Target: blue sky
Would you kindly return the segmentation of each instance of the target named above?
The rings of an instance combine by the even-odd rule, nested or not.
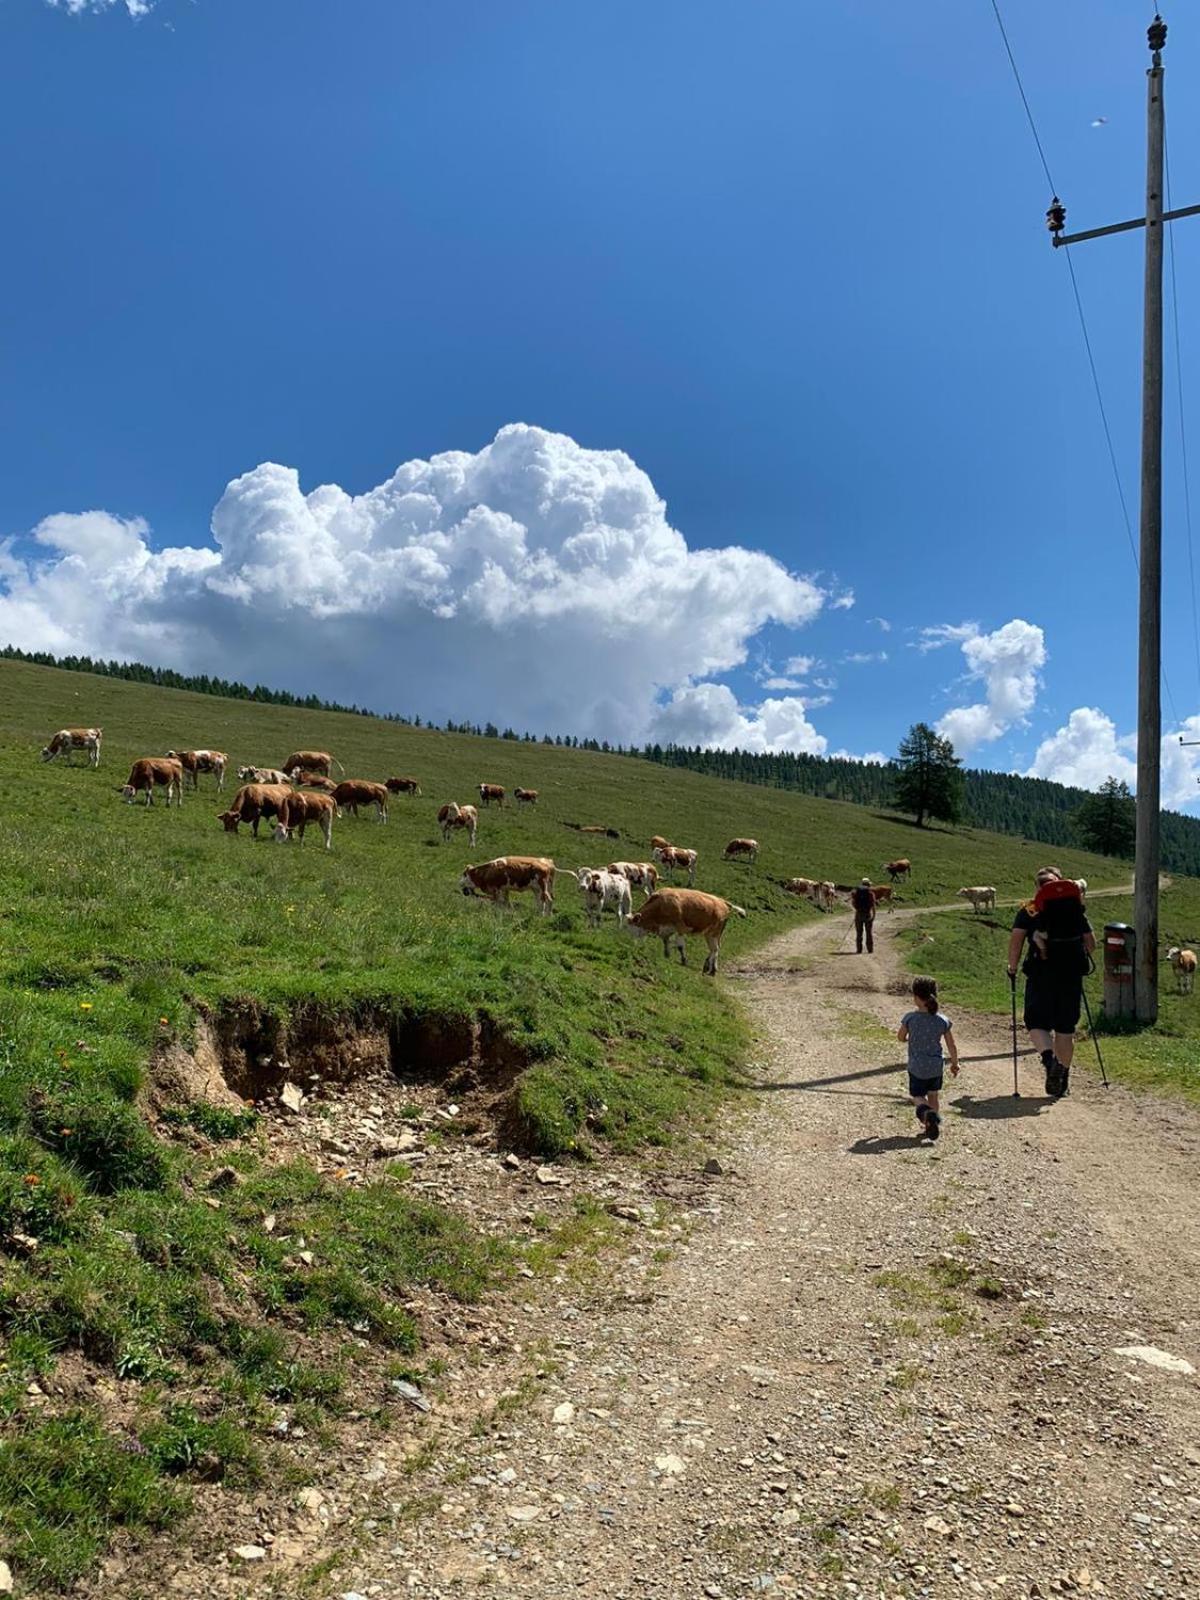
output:
[[[1048,197],[989,4],[618,3],[410,4],[389,0],[161,0],[135,20],[124,5],[2,0],[0,30],[5,381],[0,386],[0,535],[13,540],[0,568],[0,633],[254,673],[407,711],[569,718],[572,698],[530,683],[578,686],[579,731],[700,733],[890,752],[910,721],[987,708],[959,723],[979,765],[1030,767],[1083,778],[1128,758],[1134,711],[1135,581],[1062,259],[1041,224]],[[583,454],[527,438],[491,509],[509,517],[533,461],[573,497],[594,452],[626,452],[651,482],[689,553],[648,540],[671,583],[608,547],[566,615],[518,584],[501,610],[473,589],[380,610],[378,564],[348,600],[339,576],[303,574],[298,606],[327,625],[319,650],[261,652],[255,641],[295,636],[278,573],[259,582],[268,558],[304,569],[313,535],[288,486],[251,477],[227,500],[227,568],[146,565],[144,553],[211,546],[210,518],[229,481],[272,461],[356,497],[442,451],[480,452],[512,422],[567,436]],[[1147,5],[1007,0],[1005,16],[1072,228],[1141,214]],[[1074,252],[1127,494],[1136,525],[1141,243],[1136,233]],[[1173,385],[1167,405],[1166,663],[1180,720],[1200,711]],[[1176,205],[1200,199],[1200,23],[1169,13],[1167,100]],[[1199,429],[1200,219],[1176,226],[1185,376]],[[766,552],[819,593],[818,603],[756,565],[696,563],[697,552]],[[384,657],[399,640],[400,678],[362,659],[364,639]],[[706,649],[687,637],[689,622],[731,636]],[[124,562],[141,585],[112,592],[106,576]],[[149,621],[131,634],[132,595]]]

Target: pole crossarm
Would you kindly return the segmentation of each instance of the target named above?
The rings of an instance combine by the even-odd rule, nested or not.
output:
[[[1119,223],[1084,231],[1069,235],[1056,234],[1052,239],[1052,243],[1055,248],[1067,246],[1096,238],[1144,227],[1147,219],[1142,217]],[[1167,222],[1194,215],[1200,215],[1200,204],[1197,204],[1162,213],[1161,222]]]

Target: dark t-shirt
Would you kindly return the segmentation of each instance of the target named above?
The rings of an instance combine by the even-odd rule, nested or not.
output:
[[[1023,970],[1027,977],[1048,982],[1062,983],[1066,978],[1075,982],[1076,973],[1065,974],[1058,968],[1051,969],[1050,963],[1041,960],[1036,956],[1032,940],[1033,933],[1039,926],[1038,916],[1034,908],[1034,902],[1025,902],[1018,910],[1012,926],[1026,935],[1027,943]],[[1086,934],[1091,934],[1093,930],[1085,914],[1082,919],[1082,931]],[[1080,973],[1078,981],[1083,981]]]
[[[870,889],[865,887],[859,887],[854,890],[852,898],[854,909],[859,916],[872,914],[874,909],[874,898]]]

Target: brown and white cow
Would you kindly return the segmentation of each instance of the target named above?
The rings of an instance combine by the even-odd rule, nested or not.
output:
[[[251,825],[253,834],[257,839],[259,820],[278,816],[282,808],[295,792],[288,784],[268,785],[252,783],[241,786],[236,793],[229,808],[225,812],[216,814],[227,832],[237,834],[241,821]]]
[[[693,849],[681,848],[669,845],[656,847],[652,852],[655,859],[668,871],[687,870],[689,888],[694,887],[698,852]]]
[[[899,878],[908,878],[911,873],[911,861],[907,858],[899,858],[884,864],[884,868],[893,883]]]
[[[650,841],[651,853],[653,856],[659,849],[668,849],[672,848],[670,841],[662,836],[654,835]]]
[[[514,797],[518,804],[533,805],[537,804],[540,791],[518,787],[514,789]]]
[[[302,772],[291,775],[290,781],[298,787],[319,791],[330,794],[336,789],[336,783],[332,779],[313,772]]]
[[[658,871],[653,863],[609,862],[607,871],[621,875],[634,887],[642,887],[646,899],[656,891],[658,882]]]
[[[258,784],[272,786],[286,786],[291,784],[292,780],[288,772],[278,769],[246,765],[238,768],[237,776],[241,783]]]
[[[216,786],[219,791],[223,786],[228,757],[226,753],[210,750],[200,750],[182,751],[169,750],[166,754],[167,758],[180,761],[185,774],[191,777],[193,789],[198,789],[198,777],[201,772],[212,772],[216,777]]]
[[[801,897],[812,899],[814,890],[819,886],[819,880],[815,880],[805,877],[794,877],[783,884],[784,891]]]
[[[439,809],[437,819],[442,831],[443,840],[447,842],[453,829],[468,829],[471,847],[475,845],[478,822],[477,808],[472,805],[460,805],[450,801]]]
[[[291,753],[282,765],[283,771],[289,775],[296,769],[318,773],[324,776],[331,776],[334,763],[344,774],[344,768],[327,752],[307,750],[299,750]]]
[[[730,916],[734,914],[745,918],[746,910],[720,897],[691,889],[664,888],[658,891],[626,919],[626,927],[637,933],[661,937],[665,956],[669,958],[671,941],[675,942],[682,964],[686,965],[685,939],[689,936],[701,936],[707,941],[708,953],[703,970],[706,975],[715,975],[718,969],[720,943]]]
[[[394,776],[387,779],[385,785],[389,792],[396,794],[406,794],[419,797],[422,791],[418,780],[413,777]]]
[[[326,793],[293,791],[283,801],[277,813],[277,822],[272,835],[276,842],[286,842],[294,832],[302,845],[307,824],[312,821],[319,827],[324,837],[326,850],[331,849],[332,825],[337,808],[332,797]]]
[[[1176,975],[1179,994],[1192,994],[1194,987],[1197,959],[1196,953],[1190,949],[1172,946],[1167,950],[1167,957]]]
[[[976,914],[988,909],[994,910],[996,899],[996,889],[992,886],[961,887],[957,895],[968,900],[971,904]]]
[[[65,764],[73,765],[72,756],[75,750],[79,749],[87,751],[90,766],[95,767],[99,765],[103,730],[99,728],[70,728],[57,731],[47,746],[41,750],[42,761],[51,761],[61,755],[65,756]]]
[[[737,838],[728,843],[723,853],[723,859],[727,860],[742,857],[748,857],[751,862],[755,862],[759,846],[756,840],[748,838]]]
[[[460,879],[460,891],[467,896],[477,896],[507,905],[510,893],[528,890],[534,893],[539,902],[541,916],[549,915],[552,910],[555,865],[552,859],[518,856],[507,856],[465,869]]]
[[[120,792],[128,803],[134,803],[138,794],[145,792],[147,807],[153,803],[153,790],[157,785],[166,789],[166,803],[169,808],[173,798],[178,805],[182,806],[183,768],[179,761],[165,758],[140,758],[133,763],[129,777]]]
[[[339,810],[346,809],[357,817],[359,806],[375,806],[377,822],[386,823],[388,819],[388,791],[385,785],[362,779],[344,779],[332,790],[332,796]]]
[[[486,807],[490,806],[493,802],[503,808],[506,795],[506,790],[503,786],[485,783],[479,783],[478,792],[481,804]]]

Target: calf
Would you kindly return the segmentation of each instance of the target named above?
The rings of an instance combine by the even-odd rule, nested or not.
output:
[[[335,800],[328,794],[316,792],[291,792],[283,800],[277,811],[277,823],[272,835],[277,842],[287,842],[293,831],[302,845],[307,824],[313,822],[318,825],[324,837],[326,850],[331,849],[332,824],[336,810]]]
[[[478,787],[481,806],[489,807],[493,802],[503,808],[507,790],[502,786],[493,784],[481,783]]]
[[[600,927],[603,909],[611,907],[616,910],[619,925],[623,925],[632,910],[632,897],[631,886],[627,878],[620,873],[582,867],[575,874],[584,900],[585,914],[592,927]]]
[[[538,791],[518,787],[514,789],[514,795],[518,804],[532,805],[536,805],[538,801],[539,795]]]
[[[884,864],[884,868],[893,883],[899,878],[908,878],[911,873],[911,861],[907,858],[901,858]]]
[[[166,789],[166,803],[169,808],[173,798],[178,805],[182,806],[183,768],[179,761],[165,758],[140,758],[134,762],[128,779],[120,792],[128,803],[134,803],[139,792],[145,792],[147,807],[153,803],[153,790],[157,785]]]
[[[1179,994],[1189,994],[1193,993],[1197,961],[1197,954],[1190,949],[1175,947],[1168,948],[1167,956],[1176,974]]]
[[[67,765],[73,765],[72,757],[74,750],[81,749],[87,751],[89,764],[93,767],[98,767],[100,760],[102,728],[68,728],[56,732],[47,746],[40,753],[44,762],[52,761],[60,755],[65,756]]]
[[[451,801],[441,807],[437,815],[437,819],[442,831],[443,840],[448,842],[452,829],[468,828],[471,847],[475,845],[478,820],[478,813],[476,807],[472,805],[461,806]]]
[[[292,752],[282,765],[284,772],[290,775],[295,769],[316,772],[324,776],[331,776],[334,759],[328,752],[299,750]],[[339,770],[344,773],[341,763],[337,762]]]
[[[739,838],[729,841],[723,853],[723,859],[728,860],[740,857],[747,857],[753,863],[756,859],[759,847],[757,840],[746,838]]]
[[[412,777],[388,777],[385,785],[389,792],[396,794],[402,793],[419,797],[422,793],[418,780]]]
[[[241,783],[257,784],[272,786],[288,786],[292,781],[288,772],[277,769],[252,766],[243,766],[238,769],[238,778]]]
[[[658,870],[652,863],[613,862],[608,864],[607,871],[621,875],[634,887],[641,887],[646,898],[656,891],[658,880]]]
[[[975,915],[986,909],[994,910],[996,899],[996,889],[991,886],[961,887],[957,895],[968,900],[972,905]]]
[[[179,760],[185,773],[191,777],[193,789],[198,789],[198,777],[201,772],[212,772],[216,778],[216,787],[219,791],[223,786],[228,757],[224,752],[205,750],[195,750],[179,752],[172,750],[165,753],[169,759]]]
[[[697,850],[687,849],[667,845],[656,847],[652,853],[655,859],[666,869],[672,872],[682,869],[688,871],[688,886],[693,888],[696,874]]]
[[[511,856],[498,858],[477,866],[468,866],[460,878],[460,888],[463,895],[483,897],[497,903],[508,904],[509,893],[530,890],[537,896],[542,916],[549,915],[553,906],[553,883],[556,868],[553,859]]]
[[[365,780],[353,779],[344,779],[332,790],[332,797],[339,810],[347,809],[357,817],[359,806],[374,806],[378,821],[385,824],[388,819],[388,791],[385,785]]]
[[[659,936],[663,942],[664,956],[669,958],[671,941],[675,942],[682,964],[686,965],[685,940],[687,936],[701,936],[707,941],[708,953],[703,970],[706,975],[715,975],[718,969],[720,943],[729,917],[733,914],[746,917],[746,910],[719,897],[695,890],[666,888],[658,891],[647,900],[642,907],[627,918],[626,927],[639,934]]]
[[[229,808],[217,816],[227,832],[237,834],[240,822],[251,824],[254,837],[258,838],[258,825],[262,817],[277,817],[285,803],[291,799],[294,792],[287,784],[271,785],[253,783],[242,786],[236,793]]]

